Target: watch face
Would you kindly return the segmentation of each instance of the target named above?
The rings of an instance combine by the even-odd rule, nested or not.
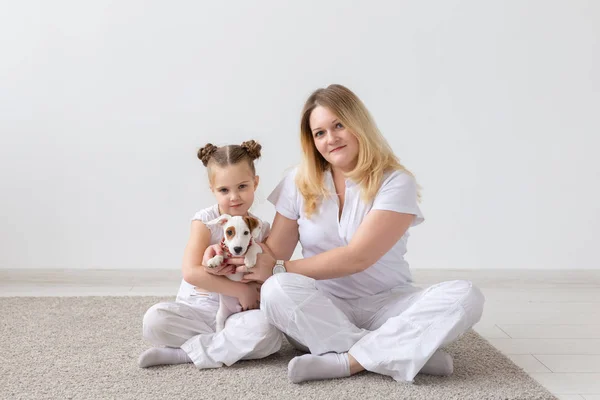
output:
[[[280,273],[285,272],[285,268],[283,266],[277,265],[274,268],[274,273]]]

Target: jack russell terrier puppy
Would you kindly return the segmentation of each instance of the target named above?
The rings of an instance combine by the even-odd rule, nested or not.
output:
[[[245,265],[247,270],[256,264],[257,254],[262,253],[262,249],[255,241],[260,234],[262,227],[261,221],[253,217],[247,216],[232,216],[225,214],[210,222],[223,226],[224,236],[221,242],[221,246],[223,250],[223,255],[218,255],[212,258],[208,262],[208,268],[214,268],[220,266],[226,258],[244,256]],[[237,298],[220,294],[219,308],[216,318],[216,331],[218,332],[222,330],[228,317],[233,314],[241,311],[241,306]],[[230,280],[239,281],[243,279],[244,273],[237,273],[226,275]]]

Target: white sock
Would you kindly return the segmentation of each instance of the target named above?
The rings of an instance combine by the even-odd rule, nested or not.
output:
[[[323,355],[316,355],[308,354],[296,357],[291,360],[288,365],[288,377],[294,383],[299,383],[304,381],[326,379],[346,377],[350,376],[350,368],[349,364],[348,353],[327,353]]]
[[[192,360],[190,359],[185,351],[179,348],[173,348],[167,347],[163,348],[157,347],[153,347],[143,352],[140,356],[138,361],[139,367],[144,368],[159,365],[167,365],[188,363],[192,363]]]
[[[425,374],[441,376],[450,376],[453,372],[453,360],[451,355],[441,350],[437,350],[431,357],[419,372]]]

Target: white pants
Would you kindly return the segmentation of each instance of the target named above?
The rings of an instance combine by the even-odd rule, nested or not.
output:
[[[268,322],[262,310],[252,310],[235,314],[228,318],[222,331],[215,333],[216,314],[219,306],[218,300],[208,299],[191,304],[180,302],[169,302],[159,303],[151,307],[146,313],[143,320],[143,337],[155,345],[173,347],[179,347],[184,350],[198,368],[218,368],[224,364],[229,366],[241,359],[260,359],[275,353],[280,349],[282,342],[282,334]]]
[[[261,308],[270,322],[294,340],[305,346],[314,354],[349,352],[366,370],[390,376],[397,381],[412,381],[417,374],[437,349],[453,341],[479,321],[483,310],[484,298],[480,290],[469,281],[454,281],[439,283],[425,290],[411,286],[400,287],[372,296],[355,299],[341,299],[316,289],[314,279],[291,273],[283,273],[271,276],[261,288]]]

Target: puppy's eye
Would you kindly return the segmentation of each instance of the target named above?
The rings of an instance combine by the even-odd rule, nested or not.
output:
[[[230,229],[231,230],[227,230],[226,233],[228,235],[232,235],[233,233],[234,232]]]
[[[244,231],[244,235],[248,235],[249,233],[249,231]]]

